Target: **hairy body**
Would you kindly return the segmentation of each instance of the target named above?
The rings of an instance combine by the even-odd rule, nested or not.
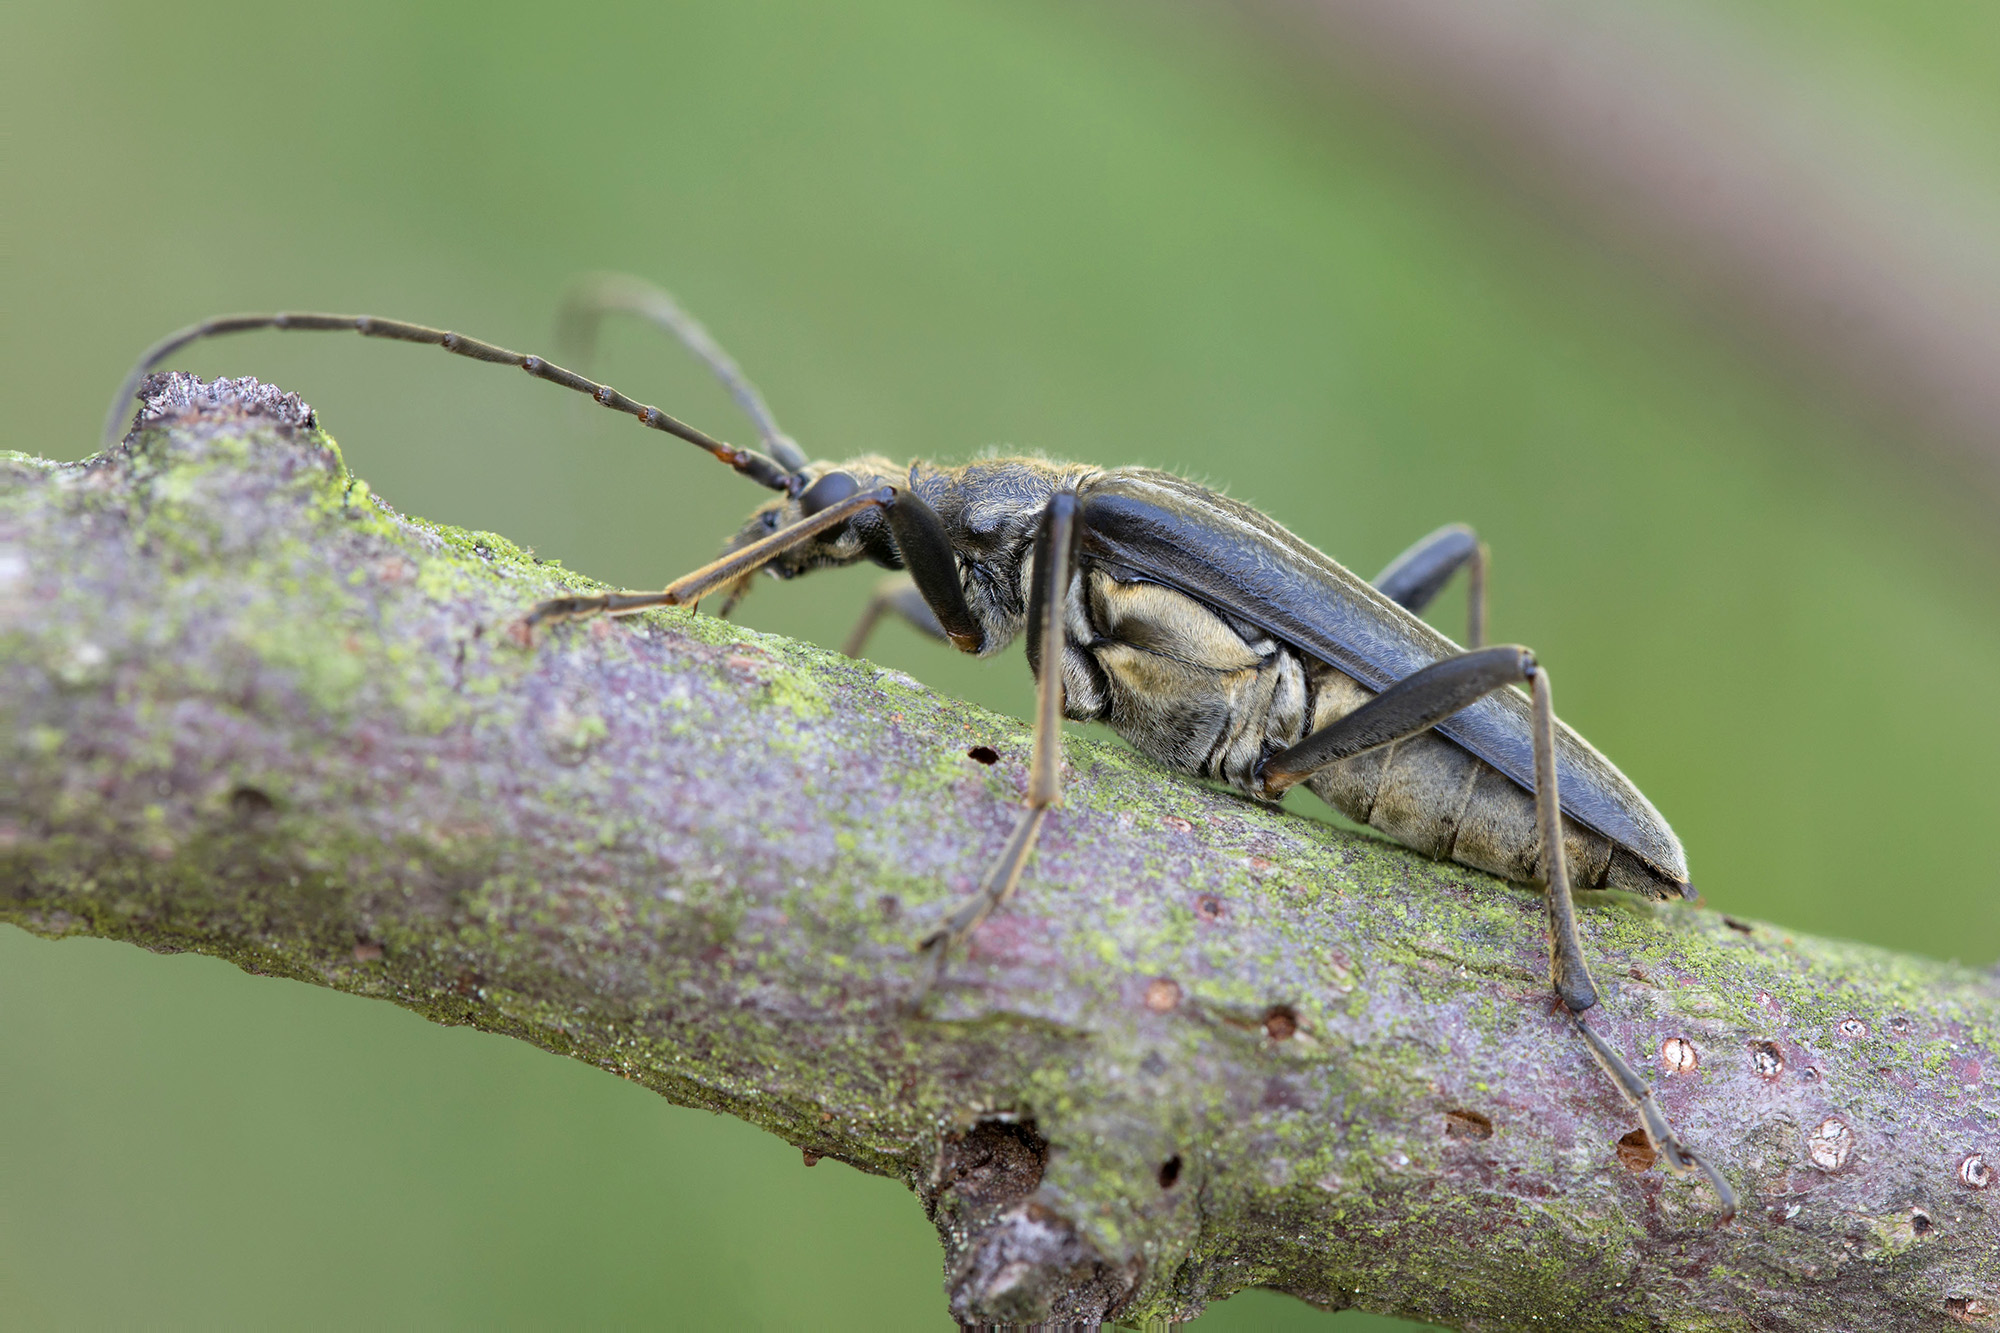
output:
[[[1262,555],[1281,549],[1325,609],[1357,604],[1399,651],[1388,656],[1429,663],[1461,651],[1458,645],[1263,514],[1173,474],[1140,468],[1105,469],[1033,458],[993,458],[951,468],[868,456],[837,465],[861,487],[905,487],[925,501],[952,535],[965,602],[982,629],[981,656],[1002,653],[1028,626],[1036,522],[1056,492],[1075,493],[1088,517],[1096,500],[1116,500],[1172,509],[1189,538],[1174,561],[1098,553],[1088,526],[1071,576],[1060,661],[1064,717],[1105,723],[1142,753],[1172,768],[1263,799],[1263,763],[1377,697],[1380,672],[1365,681],[1329,658],[1195,589],[1226,583],[1234,572],[1217,551],[1240,551],[1247,532]],[[1453,736],[1449,723],[1331,765],[1306,778],[1308,788],[1339,812],[1421,852],[1521,882],[1539,880],[1542,851],[1530,762],[1518,751],[1509,772]],[[1565,849],[1574,887],[1623,889],[1662,899],[1690,893],[1679,842],[1641,792],[1581,737],[1561,726]],[[825,539],[797,546],[764,566],[781,579],[863,560],[900,568],[884,524],[856,520]],[[787,497],[762,506],[730,546],[737,551],[803,519],[799,499]],[[906,618],[938,638],[944,632],[912,602]],[[1039,680],[1044,655],[1030,635],[1029,664]],[[814,464],[811,479],[834,472],[834,465]],[[1310,623],[1312,607],[1294,611]]]
[[[1158,762],[1268,801],[1303,782],[1338,810],[1418,850],[1548,889],[1552,984],[1597,1063],[1619,1088],[1671,1170],[1701,1169],[1730,1218],[1736,1194],[1721,1172],[1680,1143],[1639,1073],[1582,1017],[1599,1002],[1576,928],[1571,885],[1625,888],[1653,897],[1692,896],[1680,843],[1652,805],[1609,761],[1556,719],[1548,671],[1520,644],[1483,647],[1485,550],[1470,529],[1454,524],[1424,537],[1370,584],[1260,512],[1169,473],[1000,457],[952,467],[863,456],[840,464],[811,461],[707,333],[658,288],[613,276],[580,288],[565,320],[583,337],[611,310],[640,314],[664,327],[709,365],[755,422],[767,452],[737,447],[556,363],[441,329],[373,317],[300,312],[215,317],[155,343],[129,375],[107,422],[110,433],[148,368],[195,340],[261,329],[356,332],[518,368],[691,443],[778,495],[754,512],[717,560],[658,591],[559,596],[529,610],[521,627],[695,603],[720,592],[733,604],[759,569],[783,579],[864,560],[909,574],[879,592],[848,646],[857,656],[878,616],[889,611],[965,652],[993,655],[1023,634],[1037,685],[1035,743],[1023,813],[978,891],[923,941],[939,964],[1015,891],[1062,789],[1060,717],[1103,721]],[[1417,615],[1459,568],[1471,583],[1468,650],[1435,631]]]

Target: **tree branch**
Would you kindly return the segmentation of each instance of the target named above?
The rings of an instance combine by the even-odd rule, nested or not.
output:
[[[911,947],[975,881],[1012,824],[1029,754],[1024,728],[864,663],[685,613],[561,627],[528,644],[512,627],[526,605],[582,581],[505,541],[399,517],[352,477],[298,399],[250,382],[159,376],[135,436],[85,465],[0,461],[0,698],[19,782],[0,816],[0,918],[47,936],[90,934],[203,953],[529,1040],[912,1186],[941,1229],[952,1310],[966,1320],[1182,1318],[1249,1284],[1460,1327],[1879,1329],[1994,1326],[1999,1303],[2000,994],[1967,970],[1621,898],[1584,905],[1584,934],[1608,993],[1592,1023],[1653,1075],[1669,1115],[1743,1192],[1744,1215],[1724,1229],[1700,1180],[1665,1177],[1627,1137],[1636,1125],[1549,1001],[1537,895],[1172,777],[1106,742],[1070,743],[1071,786],[1018,899],[990,921],[917,1012],[923,968]]]

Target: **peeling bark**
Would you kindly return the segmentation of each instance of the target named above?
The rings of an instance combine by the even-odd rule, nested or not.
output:
[[[0,811],[0,918],[47,937],[84,933],[206,954],[535,1042],[911,1186],[941,1231],[950,1308],[964,1321],[1180,1319],[1247,1285],[1464,1328],[1877,1330],[2000,1326],[2000,992],[1991,976],[1675,906],[1596,896],[1580,913],[1606,999],[1592,1023],[1652,1075],[1667,1113],[1743,1194],[1743,1216],[1721,1228],[1705,1186],[1648,1165],[1633,1120],[1549,1002],[1537,894],[1169,776],[1111,743],[1070,743],[1071,785],[1018,898],[987,924],[923,1004],[913,944],[970,888],[1011,827],[1029,759],[1026,729],[868,664],[686,613],[560,627],[529,643],[513,628],[523,607],[585,581],[505,541],[398,516],[349,473],[303,403],[256,383],[159,376],[137,431],[120,449],[77,466],[0,456],[0,725],[14,750]]]

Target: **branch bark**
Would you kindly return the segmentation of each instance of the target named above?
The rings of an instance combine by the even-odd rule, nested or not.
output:
[[[1464,1328],[1773,1329],[1996,1327],[2000,1283],[2000,993],[1973,972],[1673,906],[1602,900],[1584,906],[1584,933],[1609,995],[1592,1021],[1655,1079],[1668,1113],[1744,1194],[1744,1215],[1724,1229],[1701,1182],[1667,1177],[1625,1138],[1636,1126],[1549,1002],[1537,895],[1168,776],[1110,743],[1071,743],[1072,784],[1019,898],[984,927],[919,1011],[915,941],[970,887],[1011,826],[1029,758],[1025,729],[865,663],[684,613],[560,628],[529,644],[510,628],[528,603],[582,581],[505,541],[398,516],[349,473],[303,403],[264,385],[156,376],[137,432],[118,450],[74,466],[7,454],[0,497],[0,711],[15,751],[0,829],[0,918],[42,935],[91,934],[207,954],[532,1041],[909,1185],[940,1228],[952,1311],[965,1321],[1180,1319],[1247,1285]]]

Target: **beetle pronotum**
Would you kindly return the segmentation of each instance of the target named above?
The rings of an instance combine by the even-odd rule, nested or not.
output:
[[[1638,1073],[1584,1019],[1598,997],[1576,930],[1571,886],[1627,889],[1658,899],[1692,895],[1681,846],[1669,826],[1625,775],[1554,716],[1549,672],[1521,645],[1483,646],[1485,551],[1470,528],[1452,524],[1422,539],[1367,583],[1256,510],[1166,472],[1001,457],[950,467],[864,455],[838,464],[807,459],[730,358],[665,292],[634,279],[607,275],[580,285],[565,308],[565,327],[583,345],[607,312],[638,314],[673,334],[717,375],[756,425],[764,451],[734,446],[548,360],[430,327],[364,316],[291,313],[222,316],[177,332],[148,350],[115,399],[105,433],[113,440],[144,373],[176,351],[206,337],[256,330],[350,330],[519,367],[702,448],[779,495],[756,510],[717,560],[656,591],[553,598],[527,611],[526,627],[728,597],[725,614],[759,569],[781,578],[866,560],[906,574],[879,589],[846,648],[858,657],[871,628],[887,613],[970,654],[994,655],[1023,632],[1038,690],[1026,808],[976,893],[921,942],[939,963],[1014,893],[1061,787],[1060,719],[1103,721],[1152,759],[1267,801],[1302,783],[1344,814],[1418,850],[1515,880],[1546,884],[1553,985],[1589,1050],[1636,1112],[1647,1138],[1672,1171],[1700,1170],[1730,1218],[1736,1197],[1719,1170],[1681,1144]],[[1417,616],[1461,567],[1470,580],[1468,649],[1432,629]]]

